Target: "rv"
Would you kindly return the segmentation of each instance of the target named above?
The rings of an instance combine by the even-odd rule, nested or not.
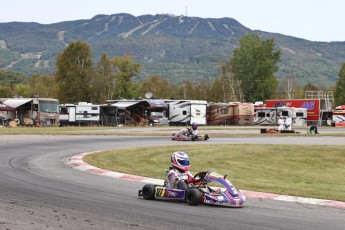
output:
[[[345,105],[340,106],[336,107],[333,111],[331,125],[337,127],[344,127],[345,125]]]
[[[229,125],[233,123],[234,123],[234,105],[229,103],[209,103],[207,106],[207,124],[210,125]]]
[[[199,125],[206,125],[206,117],[207,103],[206,101],[198,100],[168,100],[164,101],[168,104],[168,118],[171,126],[172,125],[184,125],[188,126],[195,122]]]
[[[260,108],[256,108],[254,109],[255,113],[254,118],[254,124],[257,125],[267,125],[276,126],[277,124],[277,108],[267,108],[264,107]]]
[[[99,125],[100,123],[100,106],[85,102],[80,102],[77,104],[62,104],[59,106],[60,114],[59,119],[60,117],[60,124],[61,126],[70,125],[77,125],[81,126],[88,125],[90,126],[95,125]]]
[[[3,104],[9,107],[13,108],[13,110],[5,111],[0,111],[0,115],[3,119],[8,120],[12,120],[16,121],[18,125],[33,126],[57,126],[59,123],[59,102],[57,99],[49,98],[0,98]]]
[[[105,105],[101,106],[102,113],[102,117],[101,119],[103,124],[108,125],[146,125],[150,126],[161,125],[169,125],[168,119],[166,113],[168,107],[166,103],[162,100],[150,99],[145,99],[141,100],[107,100]]]
[[[246,126],[253,125],[254,123],[254,104],[248,103],[242,103],[234,102],[236,103],[232,103],[235,105],[234,110],[234,125],[242,126]]]
[[[281,116],[285,118],[288,116],[292,118],[292,122],[293,126],[299,126],[297,127],[307,126],[307,109],[305,108],[298,108],[284,107],[272,108],[265,107],[261,108],[256,108],[255,111],[254,124],[257,125],[267,125],[276,126],[278,118]]]

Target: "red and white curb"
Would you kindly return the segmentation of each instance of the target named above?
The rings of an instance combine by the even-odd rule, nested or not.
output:
[[[132,181],[136,181],[146,183],[159,184],[163,184],[164,180],[145,177],[127,174],[106,170],[98,168],[88,164],[83,161],[83,157],[89,154],[96,153],[96,152],[90,152],[88,153],[83,153],[75,155],[69,158],[61,159],[65,164],[70,166],[75,169],[100,175],[114,178],[127,180]],[[341,208],[345,209],[345,202],[321,199],[307,198],[292,196],[274,194],[270,193],[257,192],[242,190],[241,191],[245,196],[250,197],[262,199],[269,199],[283,201],[302,203],[311,204]],[[98,152],[102,151],[97,151]]]

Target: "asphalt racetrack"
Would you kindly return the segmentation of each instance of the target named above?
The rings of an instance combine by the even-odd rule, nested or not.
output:
[[[138,191],[144,183],[106,177],[76,170],[63,163],[64,159],[80,153],[119,148],[174,144],[178,149],[191,142],[173,142],[167,137],[137,137],[105,136],[17,136],[0,136],[0,229],[22,230],[35,229],[181,229],[311,229],[344,229],[345,223],[345,209],[309,204],[254,198],[247,198],[246,205],[242,208],[231,208],[215,207],[206,205],[190,206],[182,202],[149,201],[138,197]],[[345,145],[344,137],[308,136],[270,137],[265,135],[253,137],[242,135],[235,137],[213,137],[207,142],[198,142],[198,144],[216,143],[239,144],[245,143],[256,144],[306,144]]]

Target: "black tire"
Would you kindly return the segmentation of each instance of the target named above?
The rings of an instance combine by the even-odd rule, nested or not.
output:
[[[194,141],[198,138],[194,135],[192,135],[191,140]]]
[[[155,187],[157,186],[150,184],[146,184],[142,189],[142,194],[143,198],[147,200],[151,200],[155,199]]]
[[[208,134],[205,134],[204,139],[206,142],[209,138]]]
[[[188,185],[186,184],[184,180],[180,180],[177,185],[177,189],[183,190],[187,190],[188,189]]]
[[[199,204],[201,200],[201,196],[202,196],[200,191],[199,190],[195,188],[192,188],[188,190],[187,189],[186,200],[189,205],[195,206],[199,205]]]

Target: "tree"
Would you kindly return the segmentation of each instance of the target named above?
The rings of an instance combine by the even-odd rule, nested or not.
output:
[[[16,84],[15,86],[14,95],[21,96],[25,98],[29,98],[33,95],[31,87],[27,84]]]
[[[208,100],[214,102],[227,102],[227,98],[226,96],[224,82],[224,78],[220,77],[218,77],[213,81],[211,86],[210,88]]]
[[[8,85],[0,85],[0,98],[6,98],[14,96],[13,92],[10,86]]]
[[[336,83],[334,96],[335,100],[335,104],[338,105],[345,105],[345,69],[345,63],[343,63],[340,70],[338,74],[339,78]]]
[[[209,80],[206,78],[204,78],[200,80],[200,81],[194,88],[195,95],[195,99],[201,100],[205,100],[207,101],[209,97],[210,85]]]
[[[301,93],[299,89],[299,87],[294,76],[287,76],[281,81],[280,88],[280,98],[287,99],[301,98]],[[304,96],[303,94],[302,97]]]
[[[166,99],[171,98],[174,94],[174,89],[176,88],[165,79],[157,75],[153,75],[148,78],[140,82],[140,95],[143,96],[148,92],[151,92],[155,98],[159,98]]]
[[[52,98],[56,98],[58,96],[57,93],[57,84],[54,78],[54,77],[51,76],[35,75],[30,79],[30,83],[29,84],[31,88],[33,95],[37,95],[40,97]]]
[[[311,83],[307,83],[303,88],[303,90],[304,92],[309,91],[318,91],[319,90],[318,87]]]
[[[95,73],[92,78],[92,102],[97,103],[103,103],[108,99],[112,99],[114,94],[116,83],[115,78],[116,77],[112,75],[111,68],[111,64],[106,54],[102,54],[101,58],[97,64],[95,69]]]
[[[183,100],[190,99],[196,99],[194,98],[193,98],[194,92],[194,88],[191,82],[187,80],[185,80],[180,88],[180,98],[185,99]]]
[[[133,61],[134,57],[129,55],[125,55],[124,57],[115,57],[110,61],[111,65],[112,73],[115,77],[116,83],[116,88],[115,86],[116,95],[114,96],[125,98],[133,98],[135,95],[136,86],[132,83],[131,79],[139,73],[141,66],[142,65]]]
[[[70,43],[64,51],[58,55],[57,62],[57,68],[56,79],[58,86],[58,93],[60,102],[64,103],[69,102],[79,102],[83,101],[87,102],[91,101],[90,87],[90,83],[94,72],[92,60],[92,52],[89,46],[86,42],[79,41]]]
[[[230,60],[226,63],[222,61],[219,65],[219,70],[221,78],[219,79],[222,83],[223,84],[224,102],[237,101],[242,101],[243,99],[243,93],[242,93],[240,81],[235,79],[232,69],[231,61]]]
[[[271,98],[276,95],[278,84],[278,80],[274,75],[280,68],[276,65],[280,60],[281,52],[274,50],[275,43],[273,38],[261,41],[258,35],[254,34],[248,34],[240,39],[240,47],[234,50],[234,54],[230,61],[232,71],[234,75],[234,79],[240,83],[240,88],[243,93],[243,100],[248,102],[261,101]]]

